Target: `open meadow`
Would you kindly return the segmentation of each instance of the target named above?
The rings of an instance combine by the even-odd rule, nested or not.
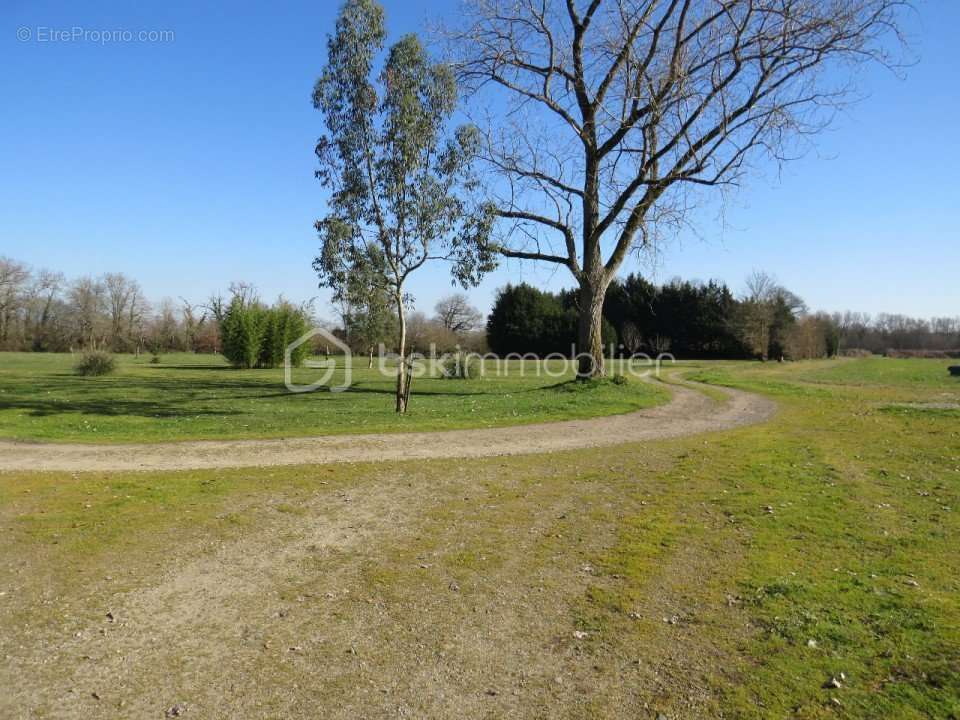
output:
[[[0,720],[960,720],[960,259],[956,45],[960,3],[895,0],[363,0],[268,3],[77,2],[6,2],[3,93],[16,112],[1,113],[0,249]]]
[[[410,414],[397,416],[392,407],[395,367],[367,369],[366,359],[352,358],[351,383],[347,392],[290,393],[284,386],[283,368],[235,370],[220,355],[184,353],[165,354],[157,365],[146,356],[118,355],[119,371],[106,377],[79,377],[73,370],[78,354],[0,353],[0,438],[80,442],[119,442],[257,438],[490,427],[626,413],[665,401],[666,394],[653,385],[637,381],[618,386],[609,381],[577,383],[570,363],[521,361],[485,362],[484,372],[469,380],[425,376],[414,379]],[[324,370],[303,367],[292,369],[293,382],[306,384],[324,376]],[[344,383],[343,357],[328,383],[335,387]]]
[[[945,361],[869,359],[784,363],[682,363],[669,375],[708,383],[711,401],[722,403],[726,386],[775,400],[778,413],[764,424],[662,441],[518,457],[143,473],[1,473],[0,485],[0,716],[14,718],[262,717],[823,718],[947,718],[960,716],[960,518],[960,379],[948,377]],[[271,403],[268,380],[242,381],[228,370],[151,368],[130,365],[110,381],[129,425],[112,424],[105,410],[101,427],[109,439],[209,437],[201,419],[192,424],[150,410],[219,403],[219,410]],[[9,358],[0,403],[4,436],[82,440],[80,413],[67,421],[12,402]],[[299,415],[330,423],[313,406],[371,402],[364,393],[294,397]],[[274,404],[270,424],[227,431],[234,437],[269,436],[292,429]],[[35,382],[55,397],[63,360],[46,361]],[[414,396],[409,421],[431,405],[465,400]],[[68,380],[64,397],[83,398],[80,380]],[[611,386],[611,397],[592,408],[608,413],[621,386]],[[421,388],[458,388],[457,381],[436,381]],[[390,397],[370,395],[387,410]]]

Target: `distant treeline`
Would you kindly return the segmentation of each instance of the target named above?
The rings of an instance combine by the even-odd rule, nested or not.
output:
[[[270,307],[259,300],[252,286],[242,283],[231,284],[228,300],[214,294],[204,303],[165,299],[154,305],[146,300],[138,283],[124,274],[114,273],[68,280],[62,273],[45,270],[33,271],[23,263],[0,256],[0,350],[64,352],[94,350],[132,353],[182,351],[222,353],[234,364],[241,367],[269,367],[282,364],[286,344],[301,335],[312,322],[307,309],[281,300]],[[308,348],[303,348],[294,359],[299,360]]]
[[[761,272],[748,277],[745,292],[736,297],[724,283],[675,280],[658,286],[634,274],[609,286],[604,307],[603,340],[616,354],[667,352],[688,358],[809,358],[856,352],[938,355],[960,349],[960,318],[915,319],[901,315],[852,313],[810,314],[803,300]],[[215,294],[203,303],[166,299],[151,305],[136,281],[120,272],[68,280],[62,273],[28,268],[26,264],[0,256],[0,350],[61,352],[100,349],[116,352],[222,352],[239,367],[279,365],[284,345],[315,321],[306,308],[280,300],[272,306],[260,302],[252,286],[235,282],[226,298]],[[457,346],[499,353],[569,354],[577,336],[577,292],[549,293],[522,283],[501,288],[487,320],[485,340],[480,313],[461,295],[451,295],[437,303],[434,317],[412,312],[408,320],[409,343],[421,353],[434,346],[443,352]],[[337,331],[357,352],[370,353],[380,342],[392,350],[396,332],[394,318],[375,302],[366,306],[335,309],[341,320]]]
[[[847,351],[861,350],[876,353],[905,349],[942,350],[960,347],[960,318],[939,318],[928,321],[893,315],[879,315],[874,319],[859,313],[810,313],[804,301],[763,273],[754,273],[747,279],[746,292],[737,298],[723,282],[711,281],[704,283],[676,279],[658,286],[635,274],[610,284],[604,307],[604,345],[616,354],[646,353],[652,355],[668,352],[679,358],[762,359],[804,359],[832,356]],[[577,293],[571,290],[552,293],[524,284],[507,286],[499,292],[487,324],[487,337],[491,350],[499,354],[560,352],[568,354],[576,342]]]
[[[839,330],[843,349],[860,349],[876,354],[901,355],[922,355],[924,350],[927,354],[949,353],[956,357],[956,351],[960,350],[960,317],[939,317],[928,320],[915,318],[897,314],[879,314],[874,316],[864,313],[847,312],[830,315]]]
[[[780,354],[781,325],[796,320],[791,308],[772,308],[765,327],[753,329],[743,309],[725,285],[715,282],[702,284],[678,280],[658,287],[634,274],[622,281],[616,281],[609,287],[604,305],[604,348],[617,354],[647,353],[653,355],[669,352],[677,356],[694,357],[738,358],[751,356],[753,344],[759,341],[752,333],[764,334],[762,354]],[[576,290],[565,290],[558,293],[543,291],[527,284],[505,286],[498,294],[487,322],[487,338],[491,350],[497,354],[558,352],[568,354],[577,344],[578,296]]]
[[[220,350],[218,327],[208,307],[181,300],[166,299],[157,304],[148,303],[137,281],[121,273],[107,273],[98,277],[87,276],[68,280],[63,273],[47,270],[33,271],[23,263],[0,256],[0,349],[60,352],[95,349],[122,352],[189,350],[214,352]]]

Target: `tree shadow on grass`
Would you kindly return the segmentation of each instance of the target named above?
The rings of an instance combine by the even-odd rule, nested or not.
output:
[[[492,397],[510,395],[520,395],[544,391],[561,390],[577,381],[564,381],[550,385],[506,390],[499,393],[484,392],[483,390],[470,390],[452,391],[433,389],[423,389],[415,381],[411,390],[411,396],[418,397]],[[354,383],[342,394],[347,395],[355,394],[359,395],[366,394],[395,396],[396,392],[394,387],[382,387],[365,385],[361,383]],[[303,393],[293,393],[289,391],[284,391],[262,396],[260,397],[306,396],[317,393],[321,394],[330,393],[330,386],[320,386],[315,390]],[[440,378],[429,378],[434,381]]]
[[[396,393],[394,388],[361,387],[356,384],[351,386],[345,391],[332,394],[330,386],[321,386],[313,390],[305,392],[293,392],[285,390],[257,396],[261,398],[279,398],[283,397],[298,398],[308,398],[315,395],[322,395],[333,394],[346,396],[357,395],[385,395],[393,397]],[[468,397],[489,395],[488,393],[468,392],[419,391],[414,388],[411,392],[411,396],[433,396]]]
[[[132,416],[139,417],[172,418],[206,416],[231,416],[245,414],[236,410],[210,410],[190,409],[179,407],[174,403],[159,403],[154,401],[106,400],[72,400],[68,402],[53,400],[41,400],[19,399],[0,402],[0,410],[12,409],[25,411],[32,417],[46,417],[71,414],[96,415],[109,417]]]
[[[274,392],[283,384],[272,380],[266,381],[262,378],[242,378],[204,379],[190,378],[127,376],[81,377],[68,373],[46,375],[47,380],[34,381],[29,384],[29,391],[21,387],[20,394],[50,393],[57,392],[71,396],[93,393],[101,395],[105,393],[135,393],[144,392],[181,393],[188,391],[193,394],[208,391],[237,390],[265,391]],[[245,397],[257,397],[253,393]]]
[[[159,364],[155,365],[148,365],[142,366],[144,369],[153,371],[157,370],[174,371],[190,371],[194,370],[209,371],[213,370],[229,372],[234,371],[239,371],[239,368],[234,368],[228,365],[199,364],[197,365],[174,365]]]
[[[249,412],[231,408],[207,409],[192,407],[196,403],[214,402],[228,404],[232,401],[276,400],[284,397],[290,402],[308,402],[315,393],[329,393],[330,387],[320,388],[311,393],[293,393],[273,382],[264,382],[262,378],[178,379],[159,376],[146,379],[120,375],[94,378],[81,378],[69,372],[48,375],[0,395],[0,410],[22,410],[34,418],[73,414],[94,415],[109,417],[133,416],[137,417],[172,418],[207,416],[239,416]],[[563,381],[550,385],[505,390],[501,393],[489,393],[479,389],[433,388],[414,385],[412,392],[413,397],[478,397],[502,395],[515,395],[562,390],[575,381]],[[380,395],[394,397],[394,387],[356,383],[345,392],[347,396]],[[130,399],[130,394],[145,392],[158,397]]]

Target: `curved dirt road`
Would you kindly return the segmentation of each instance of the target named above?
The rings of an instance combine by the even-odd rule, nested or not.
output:
[[[721,404],[694,390],[695,383],[670,386],[673,396],[668,404],[623,415],[509,427],[431,432],[329,436],[260,440],[196,441],[156,444],[96,445],[0,441],[0,471],[144,471],[406,460],[411,459],[461,458],[553,452],[683,436],[753,424],[768,420],[776,410],[775,402],[761,396],[719,387],[730,398]]]

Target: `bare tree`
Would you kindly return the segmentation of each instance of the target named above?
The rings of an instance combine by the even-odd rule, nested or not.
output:
[[[0,348],[5,347],[9,339],[10,329],[16,314],[22,307],[31,273],[26,264],[8,258],[0,256]]]
[[[829,321],[821,317],[811,315],[801,319],[791,331],[786,342],[787,353],[792,360],[812,359],[825,357],[829,354],[828,339],[828,332],[831,327]]]
[[[107,308],[106,292],[103,283],[91,277],[83,277],[74,281],[68,290],[68,300],[73,316],[73,326],[76,340],[80,346],[89,349],[96,349],[102,346],[105,337],[109,331],[109,319]]]
[[[483,318],[482,313],[470,304],[468,299],[463,293],[455,293],[441,299],[435,306],[435,311],[440,322],[446,330],[457,335],[469,332],[480,326]]]
[[[126,320],[126,329],[127,337],[134,341],[135,348],[134,352],[138,356],[142,352],[146,342],[146,323],[151,310],[151,305],[137,287],[137,292],[132,295],[127,307]]]
[[[746,289],[740,304],[739,317],[740,332],[745,343],[758,358],[766,359],[771,351],[782,356],[787,336],[788,326],[796,317],[804,315],[807,311],[807,306],[803,299],[778,283],[774,276],[762,271],[754,270],[748,276],[745,283]]]
[[[55,302],[66,283],[66,279],[62,273],[45,270],[40,270],[36,275],[30,289],[29,310],[29,328],[32,339],[30,345],[32,350],[47,350],[53,345],[50,330]]]
[[[548,262],[567,267],[579,284],[580,333],[581,375],[602,374],[601,319],[605,290],[628,254],[652,246],[660,233],[685,222],[692,188],[735,185],[742,177],[752,155],[765,155],[779,161],[788,159],[791,139],[821,130],[830,119],[829,109],[850,98],[850,66],[869,61],[896,64],[884,43],[890,34],[899,41],[898,21],[902,0],[469,0],[465,28],[448,32],[458,76],[474,93],[491,89],[506,96],[501,104],[482,98],[487,117],[483,156],[498,178],[493,201],[501,221],[498,251],[507,257]]]
[[[103,276],[102,283],[105,289],[109,306],[111,326],[111,346],[114,351],[120,351],[126,348],[132,341],[130,314],[138,303],[141,294],[139,284],[134,280],[121,273],[108,273]]]
[[[623,323],[620,335],[625,350],[628,354],[632,355],[639,352],[642,346],[643,338],[638,326],[633,322],[628,320]]]
[[[151,321],[148,331],[150,338],[150,344],[154,353],[159,348],[178,350],[183,349],[180,324],[177,319],[177,308],[172,298],[163,298],[160,303],[154,316]]]
[[[745,283],[746,289],[745,300],[756,303],[767,303],[773,300],[778,290],[778,285],[775,277],[763,271],[753,270],[747,277]]]
[[[207,320],[207,312],[200,312],[204,309],[204,305],[196,304],[190,302],[184,298],[180,296],[181,306],[181,313],[185,345],[187,350],[192,352],[196,352],[196,341],[197,337],[203,330]]]
[[[222,294],[216,292],[209,297],[204,307],[212,316],[217,325],[222,323],[226,311],[227,305]]]

